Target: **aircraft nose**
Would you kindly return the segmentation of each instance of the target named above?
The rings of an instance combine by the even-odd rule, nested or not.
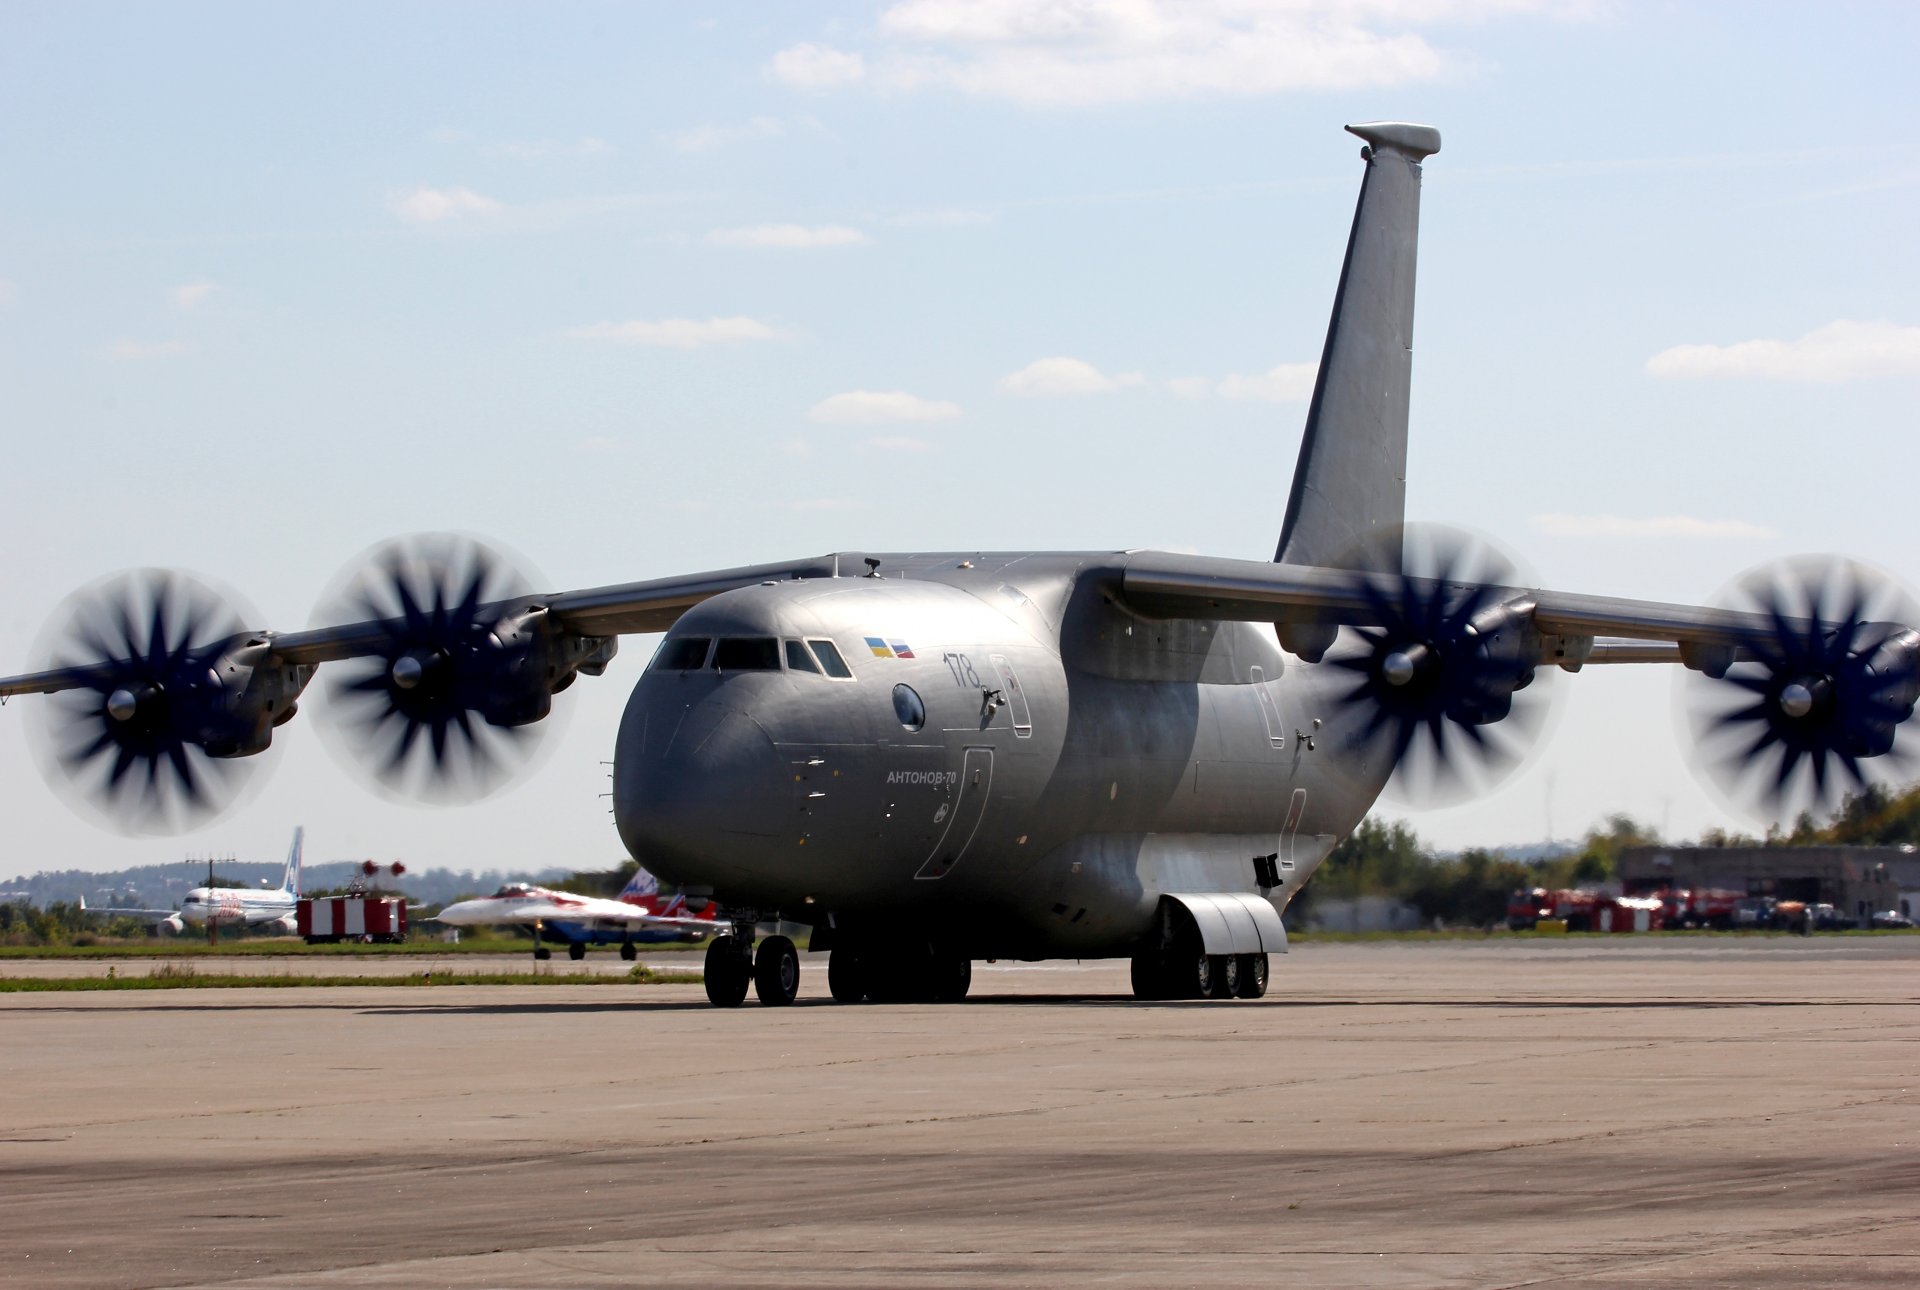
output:
[[[785,817],[784,764],[769,733],[757,720],[715,695],[690,707],[669,740],[634,744],[624,727],[616,755],[614,801],[617,828],[630,853],[646,865],[686,881],[715,883],[744,876],[756,859],[765,860],[768,839],[779,835]]]

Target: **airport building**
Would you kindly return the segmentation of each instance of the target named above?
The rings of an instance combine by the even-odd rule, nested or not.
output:
[[[1629,848],[1619,855],[1619,875],[1626,894],[1640,894],[1668,888],[1696,890],[1714,888],[1779,899],[1831,904],[1846,917],[1864,919],[1878,911],[1896,910],[1909,918],[1920,905],[1920,858],[1911,848],[1844,846],[1714,847],[1653,846]]]

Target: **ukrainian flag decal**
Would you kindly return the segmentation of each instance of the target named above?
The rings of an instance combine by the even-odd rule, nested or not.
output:
[[[879,638],[867,637],[864,642],[869,646],[871,653],[876,657],[885,658],[894,657],[893,651],[883,639]]]

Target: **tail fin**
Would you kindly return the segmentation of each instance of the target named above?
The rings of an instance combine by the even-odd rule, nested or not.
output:
[[[297,897],[301,894],[300,883],[303,854],[304,827],[298,825],[295,829],[281,888]]]
[[[1374,534],[1403,524],[1412,336],[1421,161],[1441,148],[1438,130],[1425,126],[1386,121],[1345,127],[1368,143],[1361,153],[1367,164],[1301,446],[1275,562],[1339,566]]]
[[[640,898],[655,896],[659,893],[659,884],[657,879],[643,867],[639,867],[618,896],[619,900],[632,902]]]

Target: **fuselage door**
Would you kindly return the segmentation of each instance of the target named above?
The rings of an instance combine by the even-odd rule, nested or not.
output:
[[[1029,705],[1016,673],[1005,655],[993,654],[991,660],[1002,682],[1002,694],[1010,710],[1015,736],[1021,738],[1031,737],[1032,725]]]
[[[993,749],[984,747],[967,747],[959,781],[939,842],[915,875],[916,879],[939,879],[948,874],[964,855],[979,827],[991,789],[993,770]]]
[[[1279,749],[1284,746],[1284,735],[1277,708],[1272,695],[1265,683],[1264,672],[1260,666],[1254,666],[1249,669],[1251,683],[1255,691],[1271,748]]]

